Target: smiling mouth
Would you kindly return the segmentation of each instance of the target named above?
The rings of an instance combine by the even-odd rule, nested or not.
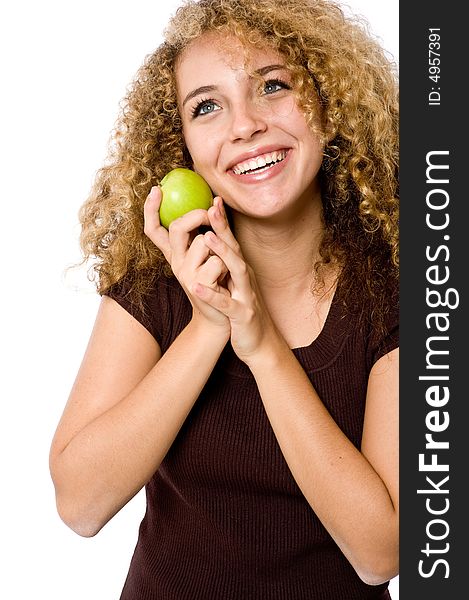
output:
[[[254,173],[259,173],[267,170],[271,168],[276,164],[283,161],[286,157],[288,152],[287,150],[281,150],[267,153],[240,163],[231,168],[236,175],[246,175]]]

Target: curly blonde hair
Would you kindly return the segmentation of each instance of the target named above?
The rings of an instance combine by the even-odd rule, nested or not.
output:
[[[165,40],[143,63],[124,100],[106,163],[98,172],[90,195],[79,212],[82,229],[80,240],[85,262],[93,258],[91,273],[100,294],[127,275],[136,298],[141,298],[157,274],[171,272],[161,253],[143,233],[143,204],[150,190],[172,167],[191,167],[191,159],[185,146],[176,95],[175,66],[177,59],[192,40],[207,32],[232,33],[248,45],[267,46],[281,53],[294,77],[296,91],[308,122],[313,123],[319,97],[324,117],[324,130],[327,134],[321,176],[323,204],[324,234],[320,250],[322,266],[333,260],[341,265],[341,290],[349,305],[362,305],[364,296],[381,319],[389,308],[389,284],[398,278],[398,96],[397,69],[360,20],[345,16],[339,4],[326,0],[190,0],[177,10],[165,32]]]

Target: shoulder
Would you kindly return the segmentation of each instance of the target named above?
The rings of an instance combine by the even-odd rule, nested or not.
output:
[[[175,315],[186,312],[188,300],[180,284],[174,276],[166,276],[162,274],[155,274],[146,285],[144,290],[137,290],[135,274],[130,273],[106,290],[105,294],[117,302],[146,328],[161,345]]]
[[[341,317],[339,324],[343,331],[343,335],[349,339],[353,347],[362,348],[365,353],[366,364],[368,372],[381,357],[395,349],[399,346],[399,280],[395,277],[389,277],[375,297],[366,295],[365,290],[355,292],[351,302],[348,302],[348,298],[344,300],[343,291],[338,287],[339,302],[341,309]]]
[[[399,282],[396,278],[389,282],[387,289],[387,296],[381,321],[371,326],[371,330],[369,338],[368,349],[372,364],[373,364],[383,356],[399,347],[399,319],[400,315],[399,292]]]

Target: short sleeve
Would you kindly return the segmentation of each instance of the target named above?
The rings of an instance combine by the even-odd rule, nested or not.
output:
[[[373,364],[380,358],[386,354],[399,347],[399,322],[397,319],[388,331],[385,337],[379,341],[381,342],[373,349],[372,360]]]
[[[399,347],[399,307],[398,294],[395,295],[396,300],[386,316],[384,324],[384,331],[379,335],[376,331],[370,338],[370,342],[368,348],[368,354],[372,365],[384,355]]]
[[[111,297],[148,330],[158,343],[163,353],[172,343],[189,321],[192,314],[190,302],[176,278],[157,275],[153,280],[146,293],[138,300],[132,292],[132,281],[129,276],[125,277],[106,291],[105,295]]]
[[[168,308],[164,300],[157,290],[158,285],[156,279],[153,283],[150,289],[139,300],[132,292],[131,278],[127,276],[110,287],[104,294],[113,299],[147,329],[160,345],[164,334],[164,324],[168,319],[167,313]]]

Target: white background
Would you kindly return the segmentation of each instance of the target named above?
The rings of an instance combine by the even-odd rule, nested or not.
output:
[[[21,0],[2,4],[0,17],[1,107],[1,236],[1,309],[0,382],[1,404],[0,436],[1,478],[0,542],[2,553],[2,595],[10,600],[117,600],[126,574],[144,509],[143,493],[138,494],[95,538],[82,539],[68,529],[56,515],[53,489],[48,470],[48,455],[51,439],[82,357],[94,319],[99,298],[82,270],[64,278],[65,267],[79,260],[77,212],[105,155],[108,138],[117,116],[119,102],[143,58],[160,43],[162,29],[179,2],[175,0],[158,1],[86,0],[75,2]],[[398,61],[398,1],[350,0],[347,5],[370,22],[370,29]],[[398,578],[390,582],[394,600],[398,600]]]

